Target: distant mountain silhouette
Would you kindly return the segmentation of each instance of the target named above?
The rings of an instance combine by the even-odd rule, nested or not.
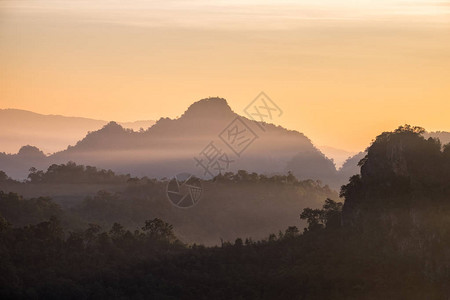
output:
[[[323,153],[329,158],[332,158],[335,164],[336,164],[336,168],[341,168],[344,163],[351,157],[353,157],[356,153],[341,149],[340,149],[333,147],[324,145],[322,146],[318,146],[319,150]]]
[[[44,153],[36,147],[27,145],[22,147],[17,154],[10,154],[0,153],[0,169],[11,173],[7,174],[13,178],[17,178],[21,179],[25,178],[28,170],[32,167],[41,168],[46,168],[48,159]]]
[[[130,173],[137,176],[170,177],[180,172],[190,172],[201,176],[205,174],[203,169],[196,165],[194,157],[201,159],[201,153],[211,142],[229,157],[229,167],[221,172],[243,169],[253,172],[269,174],[284,173],[290,170],[300,179],[319,179],[326,183],[332,183],[337,174],[333,162],[321,153],[304,134],[267,123],[260,123],[241,117],[240,119],[257,138],[238,157],[219,135],[226,139],[231,132],[225,131],[238,116],[229,106],[224,98],[208,98],[196,102],[190,106],[182,116],[176,119],[162,118],[147,130],[140,132],[131,131],[114,122],[110,122],[101,129],[90,133],[73,146],[42,159],[40,162],[33,161],[28,163],[22,161],[19,169],[3,162],[14,160],[11,155],[0,156],[0,169],[4,169],[11,177],[25,178],[29,167],[43,168],[54,163],[65,163],[70,160],[80,164],[94,165],[101,168],[108,168],[120,173]]]
[[[28,111],[16,109],[0,109],[0,152],[13,153],[17,152],[20,147],[24,145],[31,144],[37,146],[46,153],[51,153],[65,149],[69,145],[73,144],[84,137],[88,132],[98,130],[108,123],[108,121],[77,117],[70,117],[55,115],[43,115]],[[138,121],[132,122],[121,123],[122,126],[138,131],[141,128],[146,129],[154,124],[154,121]]]
[[[346,160],[343,165],[338,171],[340,180],[341,180],[340,184],[344,184],[344,183],[348,182],[349,178],[354,175],[359,174],[360,170],[358,163],[364,158],[367,153],[363,151],[362,151]]]

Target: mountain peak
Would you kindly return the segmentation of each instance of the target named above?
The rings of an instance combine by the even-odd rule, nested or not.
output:
[[[225,116],[230,115],[234,113],[228,104],[226,99],[217,97],[211,97],[203,99],[196,102],[189,106],[189,107],[181,117],[206,118],[216,118],[220,116]]]
[[[125,131],[123,127],[121,125],[114,121],[110,121],[108,124],[104,125],[104,127],[98,131],[113,133],[116,132],[121,132]]]
[[[34,146],[27,145],[22,147],[21,147],[17,155],[23,157],[37,157],[35,158],[45,157],[45,154],[38,148]]]

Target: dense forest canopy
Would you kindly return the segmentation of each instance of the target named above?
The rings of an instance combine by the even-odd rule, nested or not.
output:
[[[103,170],[105,169],[98,170],[96,167],[79,165],[73,162],[69,162],[66,164],[51,164],[45,172],[32,167],[28,176],[29,181],[32,183],[116,183],[125,182],[131,178],[130,174],[124,175],[117,175],[111,170]]]
[[[66,230],[82,229],[90,223],[94,223],[106,228],[119,221],[126,229],[134,230],[149,218],[160,218],[174,225],[176,232],[184,242],[193,242],[214,245],[220,243],[220,239],[233,240],[240,236],[251,236],[258,239],[264,237],[271,232],[277,232],[298,220],[297,212],[308,206],[319,207],[324,198],[338,199],[337,193],[320,182],[312,180],[299,180],[291,173],[269,176],[240,170],[236,173],[228,172],[221,174],[210,180],[203,181],[203,194],[199,205],[182,213],[167,200],[167,180],[131,177],[127,175],[119,175],[109,170],[70,163],[50,166],[47,171],[30,170],[29,179],[24,182],[0,182],[0,190],[5,189],[4,199],[12,193],[11,199],[0,203],[0,212],[14,227],[45,221],[46,213],[34,214],[34,200],[44,197],[61,210],[61,223]],[[21,218],[11,217],[21,215]]]

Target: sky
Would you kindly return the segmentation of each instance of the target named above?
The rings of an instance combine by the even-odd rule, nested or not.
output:
[[[340,1],[336,0],[267,1],[169,0],[162,1],[70,0],[41,1],[37,0],[0,0],[0,108],[18,108],[45,114],[55,114],[121,121],[148,120],[180,116],[191,103],[206,97],[217,96],[225,98],[235,112],[242,114],[245,107],[263,90],[283,111],[283,116],[273,121],[279,125],[305,133],[317,145],[325,145],[350,151],[359,151],[365,148],[376,135],[406,123],[424,127],[428,130],[450,131],[450,1],[403,1],[381,0]]]

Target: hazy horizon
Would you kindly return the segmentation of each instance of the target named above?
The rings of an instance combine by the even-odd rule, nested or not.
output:
[[[141,128],[145,130],[150,126],[140,126],[149,124],[156,121],[144,120],[129,120],[125,121],[117,120],[100,120],[71,115],[72,116],[48,114],[38,114],[49,117],[59,117],[68,118],[66,126],[70,124],[69,119],[83,119],[94,124],[83,124],[82,128],[72,128],[71,132],[38,132],[25,132],[31,128],[20,129],[24,132],[19,132],[20,128],[15,130],[9,134],[10,136],[6,137],[0,134],[0,142],[2,142],[0,152],[13,154],[17,153],[22,146],[30,145],[38,148],[48,155],[60,151],[65,150],[68,146],[72,146],[84,138],[89,131],[93,131],[100,130],[108,122],[116,122],[123,127],[137,131]],[[332,145],[317,145],[314,140],[314,137],[309,137],[317,148],[328,157],[333,159],[336,164],[336,168],[340,168],[346,159],[365,149],[360,149],[358,152],[337,148]],[[34,114],[39,113],[13,108],[0,109],[0,113],[3,110],[11,110],[17,112],[30,112]],[[17,135],[23,137],[15,141],[11,141],[12,137]],[[50,130],[50,123],[43,126]],[[36,124],[31,124],[27,127],[36,126]],[[52,127],[56,129],[62,125]],[[63,130],[68,130],[68,127]]]
[[[238,114],[263,90],[284,110],[283,117],[275,121],[277,125],[300,131],[313,138],[317,145],[326,145],[355,152],[367,147],[376,134],[406,123],[419,125],[431,131],[450,131],[450,125],[445,114],[435,114],[436,111],[450,111],[449,91],[446,82],[450,75],[450,7],[448,1],[424,2],[382,0],[350,2],[330,1],[143,1],[50,1],[0,1],[0,62],[2,66],[0,86],[0,108],[18,108],[44,114],[70,115],[105,120],[153,120],[163,116],[176,119],[192,102],[210,96],[225,97]]]

